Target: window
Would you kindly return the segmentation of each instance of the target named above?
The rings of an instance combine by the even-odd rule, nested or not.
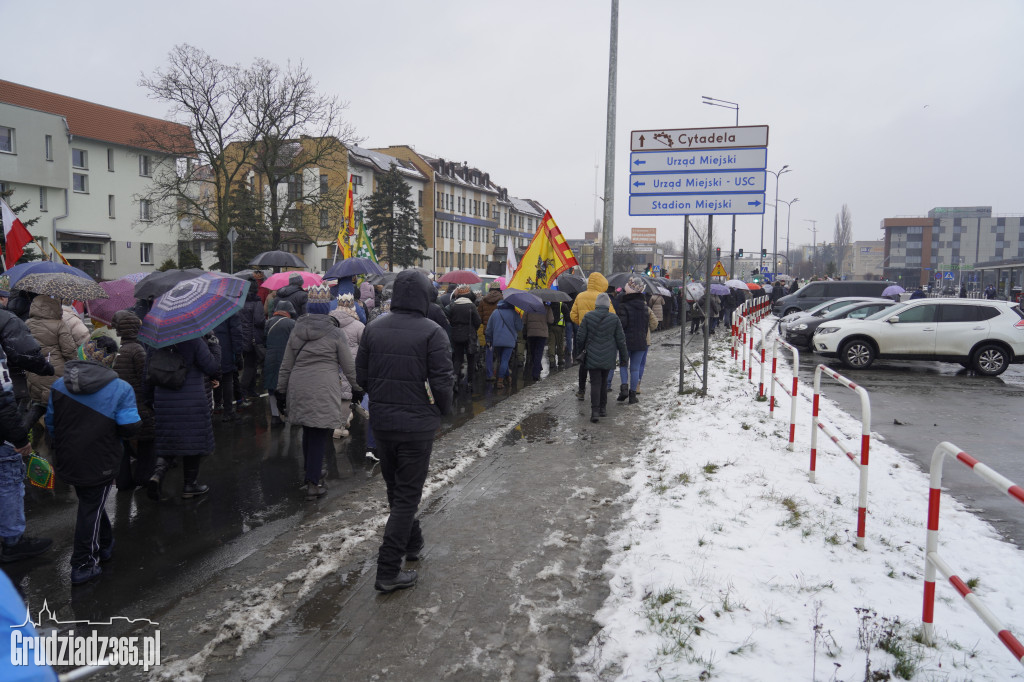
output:
[[[328,211],[326,209],[322,209],[319,214],[319,221],[321,229],[328,229],[329,225]]]
[[[361,175],[352,175],[353,188],[359,187],[363,185],[363,179]]]
[[[117,261],[116,256],[116,242],[111,240],[108,244],[109,258],[109,264],[116,265]],[[110,198],[113,199],[112,195]]]
[[[73,191],[79,193],[88,193],[88,176],[80,173],[73,173]]]
[[[47,192],[45,187],[39,187],[39,210],[43,212],[48,211]]]
[[[949,305],[943,305],[941,310],[942,314],[941,319],[942,322],[973,322],[977,321],[979,307],[970,305],[959,305],[951,304]]]
[[[84,169],[88,169],[88,158],[86,150],[72,148],[72,166],[75,168]]]
[[[289,202],[299,202],[302,196],[301,177],[297,174],[291,174],[287,180],[287,196]]]
[[[45,151],[45,160],[53,162],[52,135],[45,135],[44,145]]]
[[[151,204],[150,200],[143,199],[139,201],[140,211],[140,220],[145,221],[152,221],[151,212]]]
[[[68,254],[102,254],[102,244],[91,242],[71,242],[61,241],[61,252]]]
[[[116,218],[115,211],[115,195],[108,195],[108,218]]]
[[[113,172],[114,170],[114,151],[111,147],[106,150],[107,156],[107,167],[108,171]]]
[[[153,262],[152,258],[153,254],[152,243],[140,243],[140,262],[143,264],[152,264]]]
[[[418,196],[418,207],[422,207],[423,205],[423,191],[419,189]]]
[[[928,323],[935,322],[937,305],[930,304],[928,305],[923,305],[899,311],[899,323]]]
[[[151,156],[139,154],[139,176],[151,177]]]
[[[328,176],[324,174],[320,174],[320,194],[324,195],[328,193]]]
[[[0,152],[11,153],[15,153],[14,138],[14,128],[0,126]]]

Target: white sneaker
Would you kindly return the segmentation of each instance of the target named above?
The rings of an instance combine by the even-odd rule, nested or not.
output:
[[[333,433],[333,439],[339,439],[343,438],[348,437],[349,433],[348,429],[335,429]]]
[[[366,459],[370,460],[374,462],[379,462],[379,460],[373,452],[368,450],[365,455]]]

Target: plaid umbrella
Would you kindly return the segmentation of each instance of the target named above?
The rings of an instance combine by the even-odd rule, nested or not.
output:
[[[221,322],[242,309],[250,282],[226,275],[214,273],[205,273],[197,277],[179,282],[169,291],[156,299],[150,312],[145,316],[139,335],[140,340],[154,347],[159,348],[202,336],[216,327]]]
[[[12,288],[16,290],[22,290],[50,296],[57,299],[66,300],[87,301],[100,298],[107,298],[108,295],[94,280],[63,272],[29,274],[20,278]]]
[[[120,279],[99,283],[100,287],[107,293],[108,298],[89,301],[87,307],[91,318],[108,326],[113,326],[112,320],[115,313],[132,307],[136,300],[134,294],[135,282],[131,278],[136,275],[130,275]],[[144,277],[145,273],[138,273]]]

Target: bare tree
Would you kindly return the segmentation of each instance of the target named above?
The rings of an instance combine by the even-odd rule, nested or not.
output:
[[[835,218],[834,243],[834,248],[835,262],[839,264],[840,271],[839,274],[842,275],[841,269],[851,243],[852,237],[852,214],[849,209],[847,204],[844,204]]]
[[[637,263],[637,255],[632,240],[628,237],[620,237],[615,243],[613,253],[613,272],[628,272],[633,270]]]
[[[714,262],[714,249],[720,247],[720,237],[716,234],[712,234],[712,241],[710,246],[707,239],[707,220],[703,218],[690,218],[689,240],[687,252],[689,272],[685,274],[699,280],[704,280],[706,272],[706,262],[709,251],[712,251],[712,262]]]

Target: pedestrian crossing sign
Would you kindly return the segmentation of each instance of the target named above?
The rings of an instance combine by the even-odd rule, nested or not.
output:
[[[769,272],[769,270],[768,266],[763,266],[760,268],[760,272],[763,274],[768,274]]]
[[[727,277],[728,275],[721,261],[718,261],[714,267],[711,276],[716,277]]]
[[[947,271],[944,276],[944,279],[949,280],[953,280],[954,278],[953,274],[951,271]]]

